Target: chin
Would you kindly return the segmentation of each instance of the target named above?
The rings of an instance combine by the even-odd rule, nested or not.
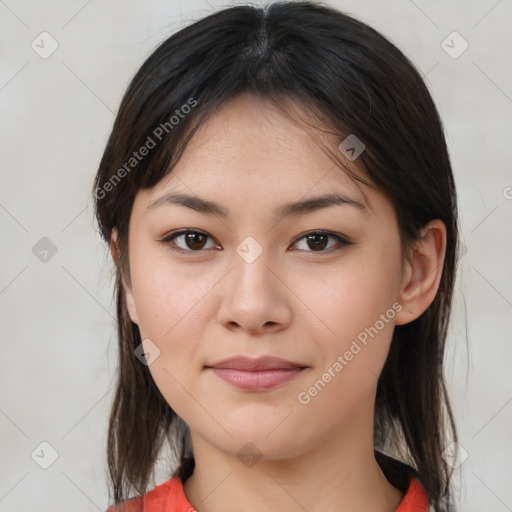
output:
[[[241,462],[249,461],[248,467],[251,462],[258,460],[286,460],[299,455],[305,450],[305,444],[288,430],[283,429],[279,434],[275,424],[270,428],[264,429],[259,425],[252,429],[247,429],[242,426],[238,429],[228,428],[228,431],[234,436],[226,440],[226,436],[221,442],[219,439],[209,439],[207,435],[204,437],[208,440],[220,450],[241,460]]]

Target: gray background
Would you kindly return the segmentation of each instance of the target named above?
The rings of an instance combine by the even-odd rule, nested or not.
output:
[[[122,95],[131,77],[156,45],[180,27],[226,4],[203,0],[187,1],[45,1],[0,0],[0,59],[1,159],[0,222],[2,231],[0,285],[1,326],[0,397],[0,511],[104,511],[107,506],[105,447],[107,422],[117,362],[111,264],[95,228],[90,193],[94,177]],[[512,17],[512,1],[337,1],[328,2],[379,29],[404,51],[424,75],[443,120],[460,198],[462,238],[467,251],[461,259],[446,369],[466,460],[454,461],[461,512],[512,510],[512,399],[510,334],[512,326],[512,179],[510,151],[512,97],[510,21]],[[55,52],[43,59],[51,44],[59,44]]]

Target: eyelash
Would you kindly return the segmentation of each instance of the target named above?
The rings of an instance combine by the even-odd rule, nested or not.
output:
[[[334,246],[324,250],[316,251],[310,250],[304,252],[317,253],[328,253],[339,250],[345,246],[347,246],[354,244],[339,234],[327,231],[314,230],[304,234],[295,241],[293,245],[304,239],[307,239],[307,237],[317,235],[326,236],[338,240],[338,246]],[[192,233],[193,234],[199,234],[211,239],[213,239],[207,233],[197,230],[191,229],[187,229],[170,233],[160,240],[159,241],[164,244],[169,245],[172,250],[184,253],[199,253],[204,252],[203,248],[199,250],[185,249],[176,246],[174,243],[170,243],[177,237]]]

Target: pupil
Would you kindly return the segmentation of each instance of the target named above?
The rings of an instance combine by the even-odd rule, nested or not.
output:
[[[325,235],[318,234],[314,235],[310,235],[308,238],[308,242],[315,241],[313,242],[316,248],[321,248],[325,248],[325,241],[327,237]],[[323,243],[320,243],[320,247],[319,247],[318,242],[318,238],[322,238],[323,239]],[[310,246],[310,248],[314,248],[312,247]]]
[[[201,244],[199,241],[199,247],[193,245],[197,242],[197,238],[205,238],[203,234],[197,233],[189,233],[187,236],[187,243],[191,249],[201,249],[204,244],[205,243]]]

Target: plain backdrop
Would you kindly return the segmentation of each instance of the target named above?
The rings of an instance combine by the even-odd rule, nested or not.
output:
[[[179,2],[172,0],[114,0],[46,1],[0,0],[0,151],[1,179],[0,198],[1,250],[0,295],[1,318],[0,386],[0,512],[104,511],[107,507],[105,443],[108,417],[117,363],[111,264],[93,218],[91,188],[120,100],[132,76],[158,43],[183,26],[228,4],[202,0]],[[334,0],[328,3],[365,21],[391,39],[415,64],[426,80],[442,117],[458,189],[464,251],[460,262],[446,370],[465,460],[454,470],[461,512],[496,512],[512,510],[512,342],[512,185],[511,156],[512,94],[510,21],[512,12],[511,0],[453,1],[394,0],[380,1]]]

